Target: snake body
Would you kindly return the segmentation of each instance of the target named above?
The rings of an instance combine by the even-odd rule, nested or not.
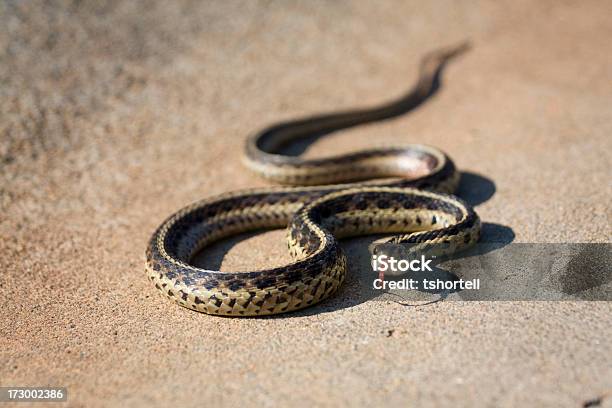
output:
[[[460,51],[456,48],[432,53],[423,60],[418,81],[410,93],[399,101],[381,107],[333,114],[276,125],[249,138],[244,158],[247,166],[267,179],[278,183],[303,187],[273,187],[228,193],[191,204],[166,219],[152,235],[146,253],[146,273],[159,291],[182,306],[205,313],[229,316],[258,316],[288,312],[310,306],[332,295],[344,281],[348,263],[338,243],[338,238],[377,233],[398,233],[390,242],[423,245],[444,243],[445,252],[454,252],[470,246],[479,239],[480,221],[473,209],[462,200],[450,194],[458,187],[459,175],[451,158],[436,148],[416,144],[395,148],[374,149],[336,157],[310,160],[274,153],[290,142],[316,134],[324,133],[394,116],[417,105],[429,96],[436,85],[438,75],[445,61]],[[191,258],[206,246],[229,236],[259,229],[286,228],[289,250],[294,260],[290,265],[247,272],[222,272],[198,268],[190,264]]]

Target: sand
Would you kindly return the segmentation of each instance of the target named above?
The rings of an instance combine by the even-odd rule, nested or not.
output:
[[[476,206],[488,236],[516,242],[610,242],[612,140],[611,3],[591,1],[572,4],[563,2],[347,2],[74,2],[6,2],[0,5],[0,337],[0,385],[55,385],[68,387],[68,406],[188,406],[249,404],[267,406],[345,405],[480,406],[581,406],[589,402],[612,405],[611,302],[443,302],[412,306],[363,298],[353,274],[335,298],[299,313],[271,319],[227,319],[195,313],[162,299],[143,275],[143,254],[148,237],[164,218],[187,203],[218,193],[267,184],[245,170],[239,159],[248,134],[272,122],[326,111],[380,103],[402,94],[414,82],[419,58],[427,51],[468,39],[473,49],[447,66],[439,93],[417,109],[396,119],[330,135],[308,148],[307,157],[344,152],[377,144],[424,143],[442,147],[467,174],[460,193]],[[228,270],[280,265],[288,260],[282,230],[220,242],[199,262]],[[367,254],[368,238],[346,241],[344,245],[353,266]]]

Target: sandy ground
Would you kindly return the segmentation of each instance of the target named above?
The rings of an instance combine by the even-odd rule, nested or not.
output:
[[[468,174],[460,192],[476,205],[488,235],[518,242],[609,242],[611,233],[612,97],[611,2],[415,2],[156,2],[7,2],[0,4],[0,348],[0,385],[63,385],[69,388],[69,406],[143,406],[304,405],[521,406],[582,406],[588,402],[612,405],[612,304],[608,302],[443,302],[413,307],[363,298],[355,277],[350,277],[339,295],[316,307],[280,318],[240,320],[205,316],[179,307],[160,297],[144,276],[142,261],[147,238],[162,219],[185,204],[206,196],[265,183],[241,167],[240,154],[246,135],[274,121],[325,111],[379,103],[403,93],[413,82],[419,57],[437,47],[469,39],[473,49],[448,66],[440,92],[417,110],[394,120],[334,134],[316,143],[305,153],[313,157],[380,144],[419,142],[443,147]],[[223,270],[279,265],[289,260],[280,230],[219,243],[201,263],[222,263]],[[368,239],[345,242],[352,265],[366,254]]]

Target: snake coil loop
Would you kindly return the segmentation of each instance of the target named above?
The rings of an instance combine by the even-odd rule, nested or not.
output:
[[[244,158],[247,166],[267,179],[278,183],[305,187],[274,187],[229,193],[197,202],[180,210],[163,222],[150,239],[146,254],[146,271],[149,278],[162,293],[182,306],[205,313],[229,316],[258,316],[292,311],[312,305],[332,295],[343,282],[347,267],[346,258],[337,242],[337,238],[378,233],[399,233],[393,243],[445,243],[451,251],[460,251],[479,240],[480,221],[473,209],[459,198],[444,193],[453,193],[458,186],[459,174],[448,156],[434,147],[413,144],[396,148],[374,149],[340,156],[310,160],[276,154],[284,145],[294,140],[396,116],[417,106],[435,91],[441,69],[447,60],[466,48],[462,46],[433,53],[424,58],[416,85],[405,97],[382,107],[332,114],[275,125],[248,139]],[[191,258],[204,247],[224,237],[262,228],[281,228],[288,225],[289,250],[295,261],[285,266],[248,272],[224,272],[201,269],[190,265]]]

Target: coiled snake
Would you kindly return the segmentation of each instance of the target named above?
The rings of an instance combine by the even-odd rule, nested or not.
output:
[[[332,295],[344,280],[348,263],[336,239],[352,236],[379,233],[399,233],[390,242],[420,244],[445,243],[448,252],[460,251],[478,241],[480,230],[479,218],[470,206],[455,196],[444,194],[454,192],[458,185],[459,174],[450,158],[438,149],[421,145],[369,150],[341,156],[310,160],[275,153],[288,142],[398,115],[418,105],[434,92],[444,62],[462,50],[464,46],[432,52],[422,60],[418,82],[405,97],[382,107],[332,114],[276,125],[249,138],[246,148],[245,164],[268,180],[288,185],[301,185],[305,187],[274,187],[229,193],[197,202],[182,209],[164,221],[151,237],[146,253],[146,271],[149,278],[162,293],[182,306],[205,313],[230,316],[253,316],[274,314],[296,310],[312,305]],[[213,242],[232,235],[264,228],[281,228],[287,226],[289,250],[295,261],[286,266],[247,272],[223,272],[203,269],[190,265],[190,259],[200,250]]]

